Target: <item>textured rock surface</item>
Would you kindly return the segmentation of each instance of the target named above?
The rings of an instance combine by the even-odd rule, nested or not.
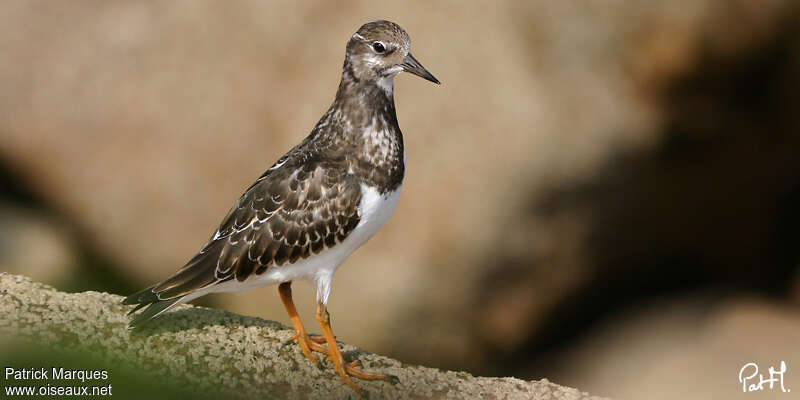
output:
[[[89,292],[74,294],[60,292],[49,286],[34,282],[22,276],[0,272],[0,334],[18,336],[26,340],[80,350],[89,350],[111,360],[128,360],[148,368],[166,379],[184,379],[199,391],[220,390],[225,394],[251,398],[354,398],[354,393],[342,383],[329,367],[321,370],[311,365],[295,345],[286,345],[293,332],[279,323],[186,305],[165,316],[148,331],[133,332],[125,328],[127,307],[120,305],[121,297],[105,293]],[[400,382],[394,385],[383,382],[359,382],[365,397],[404,399],[591,399],[598,398],[546,381],[525,381],[513,378],[491,378],[475,377],[465,373],[408,365],[389,358],[361,351],[352,346],[343,345],[346,354],[357,356],[368,370],[375,370],[397,376]]]

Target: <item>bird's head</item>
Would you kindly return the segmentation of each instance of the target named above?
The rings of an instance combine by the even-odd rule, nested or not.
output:
[[[350,71],[357,80],[363,80],[374,82],[385,90],[391,91],[394,76],[403,71],[412,73],[429,81],[439,84],[441,83],[415,59],[410,52],[410,37],[400,26],[390,21],[379,20],[363,24],[347,43],[346,64],[349,64]]]

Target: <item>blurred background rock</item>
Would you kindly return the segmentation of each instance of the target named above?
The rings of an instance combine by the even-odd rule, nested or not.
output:
[[[334,98],[346,41],[362,22],[380,18],[396,21],[412,35],[415,56],[444,83],[440,88],[406,75],[396,79],[396,100],[408,156],[407,181],[396,214],[381,232],[346,262],[336,275],[330,307],[341,340],[412,363],[531,379],[546,377],[558,383],[617,398],[730,398],[743,395],[736,375],[746,362],[757,361],[763,368],[788,362],[787,386],[800,390],[800,329],[800,207],[800,3],[789,1],[705,1],[685,2],[452,2],[448,3],[136,1],[96,2],[3,1],[0,11],[0,267],[71,291],[96,290],[126,294],[168,276],[201,247],[240,192],[291,146],[303,138]],[[241,294],[210,297],[204,304],[289,323],[274,287]],[[313,290],[299,283],[295,297],[306,320],[313,315]],[[780,391],[757,396],[780,398]]]

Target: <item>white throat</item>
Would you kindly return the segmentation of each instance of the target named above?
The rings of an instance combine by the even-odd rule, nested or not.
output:
[[[392,95],[393,91],[393,86],[394,76],[390,76],[388,77],[382,77],[377,80],[377,85],[388,95]]]

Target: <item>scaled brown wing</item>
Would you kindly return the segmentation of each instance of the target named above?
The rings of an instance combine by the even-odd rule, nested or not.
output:
[[[246,191],[224,219],[214,236],[192,260],[172,277],[151,289],[160,301],[179,297],[214,283],[235,278],[241,282],[253,274],[262,274],[268,269],[295,262],[334,246],[345,239],[359,223],[358,207],[361,197],[360,185],[353,176],[338,168],[326,168],[322,163],[309,163],[299,169],[285,167],[268,171]]]

